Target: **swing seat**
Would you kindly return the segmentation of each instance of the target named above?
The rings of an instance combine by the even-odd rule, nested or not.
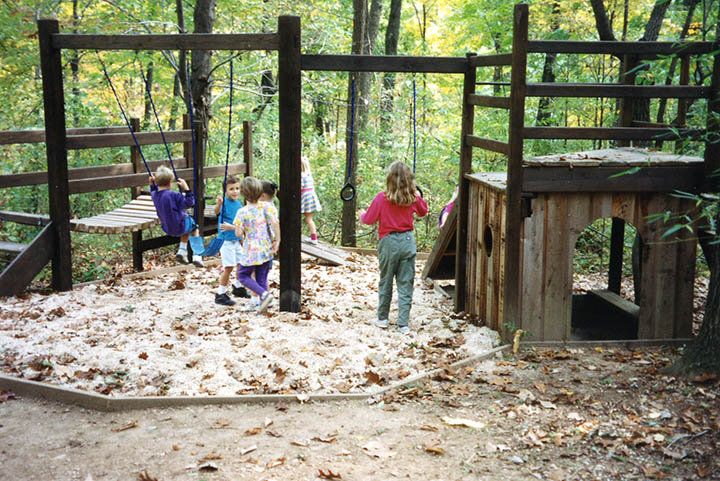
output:
[[[79,219],[70,219],[70,229],[77,232],[109,234],[120,234],[134,232],[151,228],[160,223],[156,213],[154,205],[150,195],[141,195],[127,204],[107,213],[98,215],[92,217]]]
[[[190,245],[192,249],[194,255],[198,255],[204,257],[210,257],[214,256],[218,254],[224,242],[223,238],[217,237],[213,238],[210,243],[206,248],[202,237],[198,236],[191,236],[189,239]]]

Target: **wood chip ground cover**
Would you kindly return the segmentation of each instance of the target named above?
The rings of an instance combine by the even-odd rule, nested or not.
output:
[[[395,305],[391,312],[391,327],[385,331],[372,325],[377,303],[377,260],[371,257],[356,256],[344,267],[330,267],[309,263],[303,265],[303,301],[301,313],[279,313],[275,304],[265,316],[242,310],[243,298],[233,308],[213,304],[219,270],[212,267],[142,279],[116,279],[110,282],[89,285],[69,292],[4,299],[0,305],[0,371],[14,376],[111,395],[220,395],[286,393],[340,393],[361,392],[489,350],[500,342],[496,332],[455,318],[448,301],[416,282],[411,325],[414,334],[405,337],[397,331]],[[271,271],[271,289],[277,294],[278,268]]]

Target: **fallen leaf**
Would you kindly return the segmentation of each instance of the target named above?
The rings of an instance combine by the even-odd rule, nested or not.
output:
[[[700,384],[717,379],[717,374],[711,373],[707,373],[699,375],[692,379],[693,382],[696,383]]]
[[[320,478],[327,479],[342,479],[342,478],[339,472],[338,473],[334,473],[333,471],[329,469],[325,472],[321,469],[317,470],[319,471],[318,475]]]
[[[138,355],[138,358],[145,360],[149,359],[148,358],[148,354],[145,352],[143,352]]]
[[[247,454],[256,450],[257,449],[257,445],[252,445],[247,448],[241,449],[240,454],[243,455]]]
[[[214,425],[209,428],[212,429],[221,429],[226,427],[230,425],[232,421],[225,419],[218,419]]]
[[[218,467],[215,465],[211,463],[207,463],[202,465],[197,468],[201,471],[208,472],[213,472],[218,471]]]
[[[445,453],[444,449],[440,446],[436,444],[433,445],[427,444],[423,446],[423,450],[430,453],[440,455],[446,454]]]
[[[393,457],[396,453],[389,449],[385,445],[378,441],[370,441],[362,447],[366,454],[370,456],[379,458],[384,459]]]
[[[172,448],[175,451],[179,451],[181,449],[179,445],[173,445]]]
[[[648,478],[659,478],[663,476],[663,475],[659,468],[658,468],[654,466],[643,466],[642,469],[644,476]]]
[[[697,475],[701,478],[705,478],[710,474],[713,469],[713,465],[711,463],[710,465],[700,466],[696,466],[696,471]]]
[[[310,444],[306,441],[296,441],[294,440],[290,442],[291,445],[303,447],[308,447],[309,445]]]
[[[548,478],[552,481],[564,481],[565,479],[565,474],[563,470],[559,468],[555,470],[548,474]]]
[[[430,425],[424,425],[420,427],[420,430],[437,432],[440,429],[436,426]]]
[[[546,390],[546,387],[544,383],[537,381],[536,380],[533,384],[540,394],[545,394]]]
[[[363,374],[368,381],[369,382],[373,384],[380,384],[382,380],[382,378],[376,373],[372,371],[367,371]]]
[[[273,424],[273,420],[270,420],[272,419],[266,417],[264,423],[265,427],[267,427]]]
[[[272,461],[267,464],[267,468],[270,469],[281,465],[285,463],[286,459],[285,457],[280,457],[282,458],[277,458],[276,460]]]
[[[223,454],[214,453],[214,452],[204,456],[200,461],[204,461],[219,460],[223,458]]]
[[[121,432],[130,429],[135,428],[138,424],[138,420],[133,420],[120,427],[112,429],[112,431],[117,432]]]
[[[262,427],[255,427],[253,428],[245,431],[246,436],[247,435],[256,435],[262,432]]]
[[[442,421],[451,426],[463,426],[477,429],[481,429],[485,427],[485,424],[480,422],[467,419],[458,418],[442,417]]]

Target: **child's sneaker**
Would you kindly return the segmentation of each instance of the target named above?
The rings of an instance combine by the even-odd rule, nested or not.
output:
[[[201,256],[193,255],[193,257],[192,264],[196,266],[197,267],[204,267],[204,264]]]
[[[318,240],[316,239],[309,239],[308,242],[309,243],[313,245],[318,245]]]
[[[220,305],[231,306],[235,305],[235,301],[234,301],[228,297],[227,293],[219,294],[215,293],[215,303]]]
[[[246,298],[250,298],[251,297],[245,287],[241,286],[239,287],[233,286],[232,289],[232,294],[236,297]]]
[[[175,256],[175,260],[180,263],[183,264],[188,264],[189,262],[187,253],[182,253],[178,252]]]
[[[407,335],[411,334],[411,330],[410,330],[409,326],[400,326],[398,330],[400,334]]]
[[[388,326],[388,320],[386,319],[377,319],[373,321],[373,324],[377,327],[384,329],[386,329]]]
[[[266,292],[259,305],[257,312],[261,313],[265,312],[273,300],[273,296],[268,292]]]

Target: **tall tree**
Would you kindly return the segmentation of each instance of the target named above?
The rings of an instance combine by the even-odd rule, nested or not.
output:
[[[383,165],[388,165],[387,159],[391,158],[389,146],[389,132],[392,127],[392,115],[394,108],[394,96],[395,80],[396,74],[392,72],[386,72],[383,76],[381,100],[381,124],[380,151],[383,156]],[[402,5],[402,0],[391,0],[390,10],[388,20],[385,37],[385,55],[397,55],[400,29]]]
[[[536,119],[536,125],[549,125],[551,113],[550,111],[551,101],[550,97],[541,97],[538,102],[538,109]],[[556,53],[546,53],[542,77],[542,83],[555,83],[554,67],[557,55]],[[552,32],[556,32],[559,28],[560,5],[558,0],[553,0],[551,7],[551,19],[550,24]]]

